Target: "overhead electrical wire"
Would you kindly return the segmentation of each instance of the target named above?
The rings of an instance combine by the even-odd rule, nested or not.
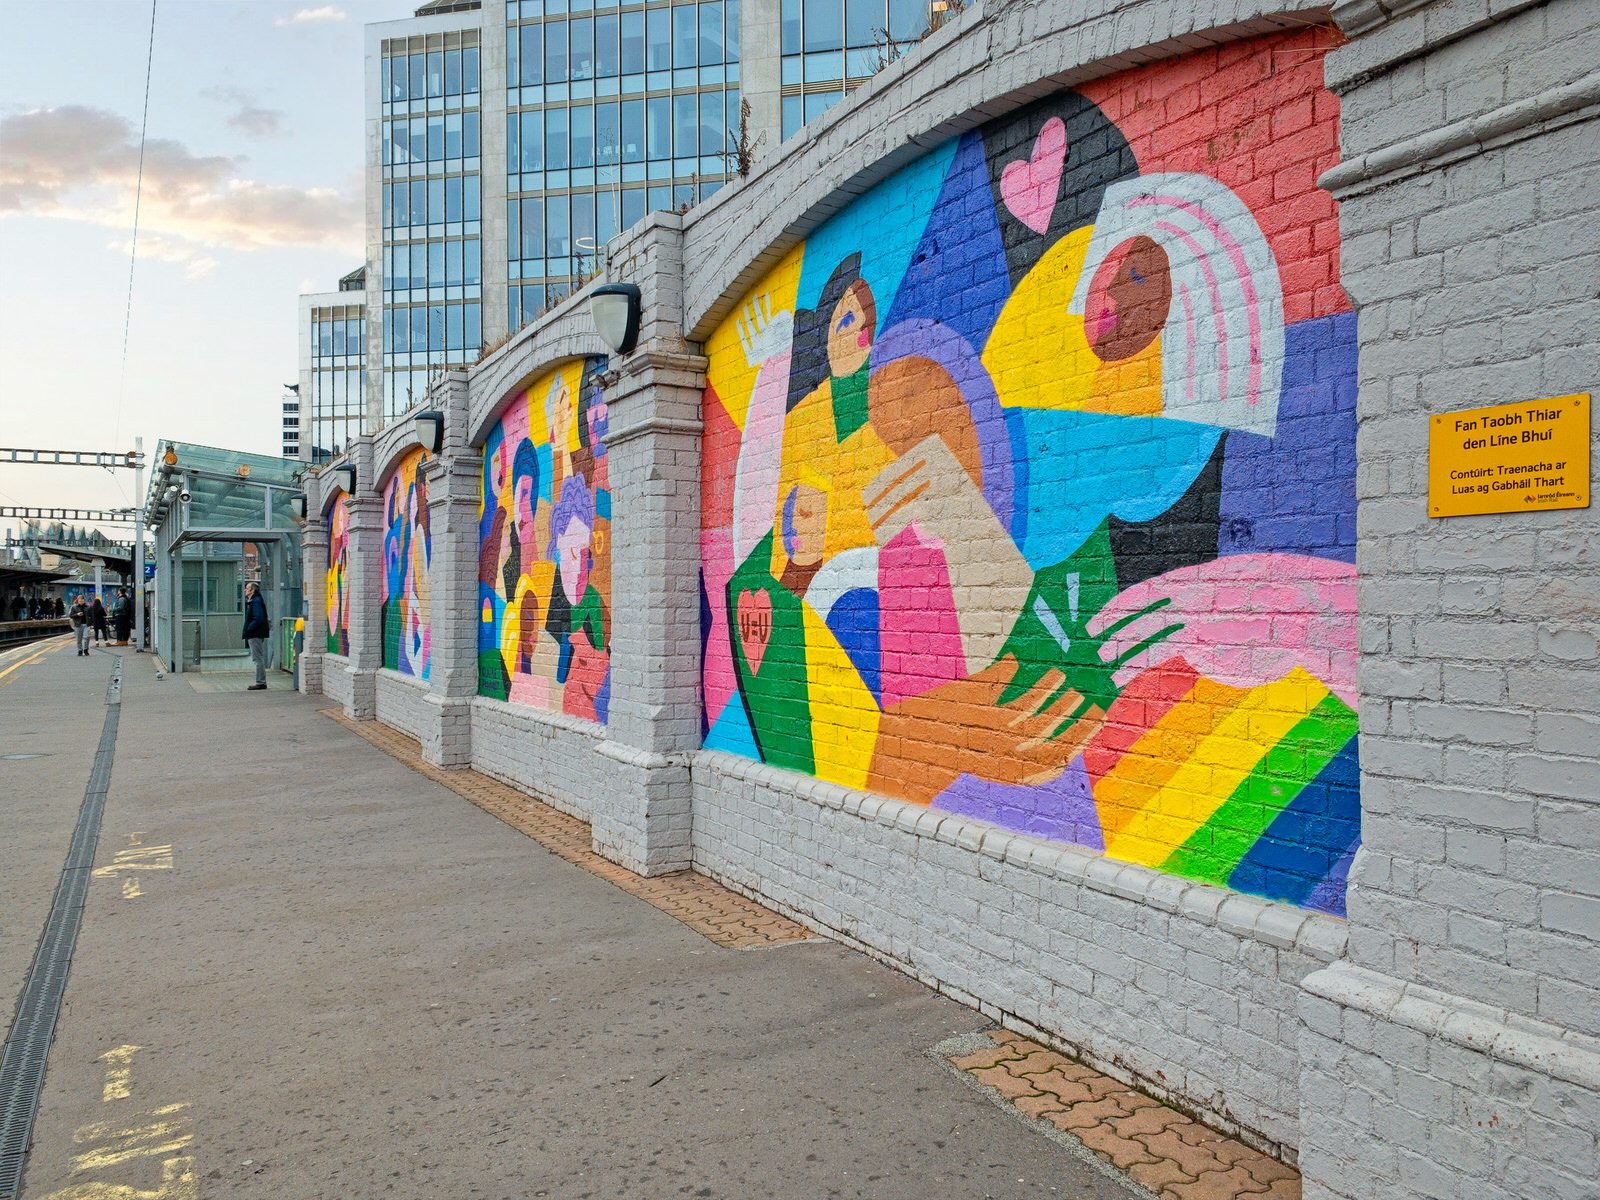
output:
[[[143,105],[141,121],[133,221],[121,361],[119,376],[113,446],[120,444],[120,425],[123,407],[133,304],[144,165],[153,62],[153,52],[156,24],[157,0],[151,0],[151,8]]]

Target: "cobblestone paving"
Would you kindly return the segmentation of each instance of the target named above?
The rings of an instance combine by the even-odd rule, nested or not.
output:
[[[417,741],[376,721],[356,722],[330,707],[324,713],[365,740],[521,832],[560,857],[612,883],[672,917],[721,946],[737,949],[764,947],[817,939],[809,929],[698,873],[686,871],[655,877],[641,877],[593,852],[589,825],[505,784],[472,770],[444,770],[423,761]]]
[[[972,1076],[1026,1116],[1041,1120],[1078,1139],[1087,1149],[1163,1200],[1301,1200],[1301,1179],[1296,1169],[1206,1126],[1117,1081],[1015,1033],[999,1029],[987,1031],[993,1046],[949,1059],[952,1065]]]

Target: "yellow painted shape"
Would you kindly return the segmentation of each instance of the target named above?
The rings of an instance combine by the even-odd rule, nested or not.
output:
[[[130,1096],[132,1079],[131,1064],[133,1055],[143,1048],[139,1045],[125,1044],[102,1053],[97,1060],[106,1063],[106,1076],[102,1093],[103,1102],[108,1103],[118,1099],[125,1099]]]
[[[70,1167],[73,1172],[97,1171],[121,1165],[137,1159],[168,1156],[189,1146],[195,1138],[187,1120],[181,1114],[189,1107],[185,1102],[158,1107],[149,1114],[151,1119],[141,1124],[129,1125],[90,1124],[75,1131],[74,1140],[80,1145],[98,1143],[94,1148],[72,1156]]]
[[[173,847],[169,845],[141,845],[118,850],[111,863],[96,869],[92,873],[93,877],[100,878],[114,877],[125,871],[170,870],[173,866]]]
[[[1592,408],[1590,394],[1574,394],[1538,400],[1437,414],[1429,422],[1429,515],[1435,517],[1560,509],[1587,508],[1591,502],[1590,463]]]
[[[1157,415],[1162,411],[1160,337],[1125,361],[1104,363],[1088,345],[1083,317],[1069,312],[1067,307],[1082,270],[1092,226],[1072,232],[1053,246],[1011,293],[984,349],[982,358],[1003,407],[1082,410],[1121,415]]]
[[[736,425],[742,430],[757,373],[756,368],[749,366],[739,336],[738,325],[745,312],[745,307],[754,297],[767,296],[771,314],[794,311],[804,251],[802,243],[792,248],[729,312],[704,343],[708,360],[707,379]]]
[[[1326,688],[1299,666],[1282,679],[1249,690],[1149,799],[1105,845],[1111,857],[1157,867],[1207,821],[1258,765],[1264,755],[1329,694]]]
[[[24,660],[20,661],[0,672],[0,681],[4,680],[14,672],[39,661],[49,653],[62,647],[58,645],[52,645],[36,653]]]
[[[199,1200],[200,1194],[194,1168],[195,1160],[190,1156],[175,1156],[162,1162],[162,1177],[160,1185],[154,1189],[142,1189],[131,1185],[105,1182],[89,1182],[72,1185],[49,1194],[42,1200]]]
[[[875,540],[864,499],[865,488],[895,458],[869,423],[841,443],[837,443],[830,391],[826,383],[792,409],[785,422],[783,451],[772,523],[775,532],[770,567],[773,577],[781,577],[789,560],[782,541],[784,504],[792,488],[802,483],[825,493],[828,505],[823,554],[827,560],[846,550],[874,546]]]
[[[142,890],[135,879],[123,879],[121,885],[123,899],[129,899],[136,898],[142,894]]]
[[[1246,694],[1245,689],[1234,688],[1202,677],[1197,679],[1189,692],[1119,758],[1111,770],[1093,786],[1094,796],[1104,836],[1109,840],[1163,787],[1173,774]]]
[[[506,607],[502,622],[501,656],[508,676],[515,673],[518,646],[521,636],[521,613],[523,598],[531,591],[536,597],[539,619],[542,623],[548,612],[555,584],[556,564],[545,559],[531,562],[524,562],[522,574],[519,578],[515,597]]]
[[[876,742],[881,714],[876,703],[844,649],[822,619],[807,605],[802,604],[803,623],[815,775],[850,788],[865,788]]]

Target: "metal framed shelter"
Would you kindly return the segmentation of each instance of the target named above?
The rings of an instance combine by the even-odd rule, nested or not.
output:
[[[281,458],[164,440],[158,446],[143,519],[155,536],[155,598],[151,606],[157,652],[174,672],[242,668],[249,660],[240,636],[245,582],[258,582],[275,623],[299,616],[302,604],[298,526],[291,505],[304,464]],[[269,643],[275,661],[279,638]]]

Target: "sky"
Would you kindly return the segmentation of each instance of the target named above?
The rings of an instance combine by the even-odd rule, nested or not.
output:
[[[134,193],[152,5],[149,0],[0,0],[0,447],[125,451],[142,434],[148,461],[161,437],[275,455],[280,451],[282,385],[297,374],[296,304],[299,292],[330,290],[362,260],[362,25],[408,16],[416,4],[390,0],[157,0],[138,250],[124,356]],[[0,464],[0,505],[117,508],[134,502],[131,472]]]

